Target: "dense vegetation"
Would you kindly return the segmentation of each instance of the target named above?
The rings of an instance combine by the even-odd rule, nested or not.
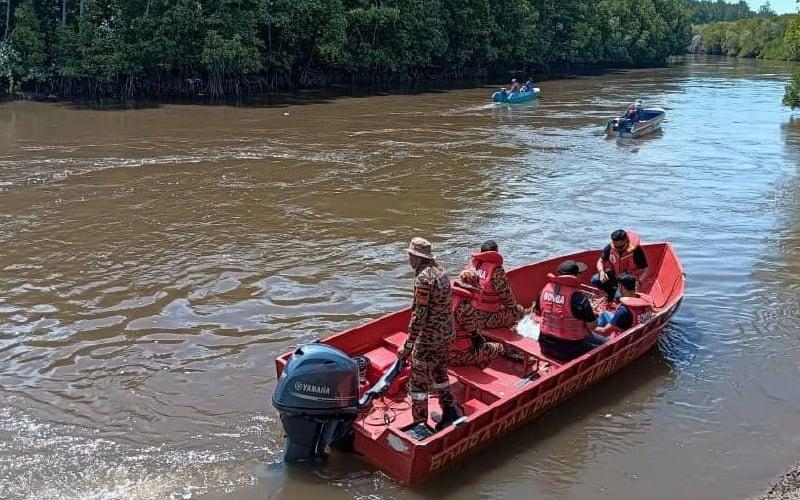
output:
[[[691,33],[689,12],[682,0],[401,0],[6,0],[0,13],[0,86],[68,96],[155,96],[206,93],[214,96],[281,87],[325,85],[336,81],[375,82],[459,77],[477,74],[495,74],[512,69],[523,71],[573,66],[639,66],[664,64],[669,55],[683,52]]]
[[[787,31],[784,37],[785,42],[788,46],[787,53],[791,55],[791,60],[800,61],[800,15],[796,16],[792,25]],[[783,101],[784,105],[789,106],[793,109],[800,109],[800,67],[795,72],[792,81],[786,88],[786,92]]]
[[[800,70],[796,70],[792,80],[786,87],[786,91],[783,100],[783,104],[792,108],[792,110],[796,109],[800,109]]]
[[[701,38],[701,47],[705,53],[715,55],[724,55],[743,58],[757,58],[791,60],[797,60],[800,55],[797,51],[793,33],[797,30],[798,16],[789,14],[781,16],[757,16],[731,23],[725,22],[718,22],[698,27],[697,31]]]
[[[705,24],[713,22],[722,21],[730,22],[754,16],[755,14],[744,0],[740,0],[737,4],[729,3],[723,0],[688,0],[687,3],[691,12],[691,19],[693,24]]]

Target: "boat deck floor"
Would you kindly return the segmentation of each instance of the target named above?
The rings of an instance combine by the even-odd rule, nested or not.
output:
[[[524,386],[528,381],[533,380],[538,372],[557,369],[559,363],[543,355],[537,341],[518,334],[510,329],[505,328],[485,331],[488,340],[504,343],[508,347],[509,355],[495,360],[487,367],[483,369],[473,366],[450,367],[449,374],[452,392],[467,418],[488,407],[491,403],[508,395]],[[412,424],[411,403],[404,385],[407,378],[402,380],[403,387],[393,396],[385,396],[374,401],[373,407],[356,421],[355,426],[375,437],[388,428],[403,429]],[[383,338],[383,345],[364,354],[371,360],[367,379],[377,378],[396,358],[396,352],[406,340],[407,332],[400,331]],[[442,412],[438,400],[435,396],[428,399],[429,413],[428,425],[432,428],[436,425],[430,415]]]
[[[481,411],[497,400],[504,398],[521,389],[528,383],[541,377],[555,375],[564,363],[542,354],[539,342],[507,328],[483,331],[488,340],[503,343],[507,349],[507,355],[493,361],[488,367],[481,369],[475,366],[449,367],[449,377],[454,398],[459,403],[467,418]],[[376,438],[388,427],[400,430],[412,425],[411,402],[405,387],[408,374],[399,376],[398,387],[395,393],[374,400],[373,407],[355,422],[355,427]],[[382,345],[364,353],[370,361],[367,378],[370,384],[374,383],[396,359],[396,353],[405,342],[408,335],[406,331],[398,331],[382,338]],[[432,428],[436,425],[430,415],[442,412],[436,395],[428,399],[429,409],[428,425]]]

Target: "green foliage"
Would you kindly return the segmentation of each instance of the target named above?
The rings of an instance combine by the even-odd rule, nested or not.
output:
[[[793,110],[800,109],[800,70],[795,71],[795,72],[791,83],[787,85],[783,100],[783,104],[790,107]]]
[[[218,96],[224,93],[225,79],[232,78],[238,82],[238,78],[244,75],[255,72],[261,69],[261,65],[258,48],[245,42],[239,33],[227,37],[214,31],[210,31],[207,36],[204,45],[201,60],[207,71],[211,95]]]
[[[742,0],[735,4],[720,0],[713,1],[709,0],[689,0],[688,3],[691,14],[691,21],[695,24],[704,24],[721,21],[731,22],[751,17],[755,15],[746,2]]]
[[[785,34],[783,42],[786,48],[786,56],[791,60],[800,61],[800,15],[794,17],[794,19],[787,30]]]
[[[754,17],[731,23],[724,22],[714,23],[699,27],[698,31],[701,38],[702,49],[705,53],[715,55],[724,55],[745,58],[795,59],[799,53],[796,49],[798,43],[792,42],[800,31],[797,27],[798,23],[798,15],[785,15],[781,16],[764,16]]]
[[[17,53],[10,43],[4,42],[0,42],[0,95],[5,92],[10,93],[14,90],[13,89],[15,70],[17,68],[19,57]]]
[[[67,0],[66,17],[62,17],[62,0],[21,0],[15,3],[9,50],[2,67],[11,67],[11,77],[29,87],[45,81],[60,94],[127,96],[206,92],[216,96],[252,89],[320,85],[333,80],[383,81],[389,79],[450,78],[479,73],[579,65],[610,66],[661,65],[672,54],[682,53],[690,37],[689,13],[682,0],[469,0],[454,1],[434,0]]]
[[[10,35],[11,46],[17,55],[17,64],[12,66],[12,75],[22,82],[43,82],[47,76],[47,55],[39,20],[32,0],[26,0],[17,6],[14,12],[14,27]]]

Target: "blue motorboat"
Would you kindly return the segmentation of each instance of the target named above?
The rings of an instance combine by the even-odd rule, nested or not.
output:
[[[510,93],[505,90],[498,91],[492,94],[492,101],[499,103],[510,103],[508,104],[528,102],[537,99],[541,92],[539,88],[535,88],[531,91],[525,91]]]
[[[641,101],[637,101],[634,106],[637,111],[637,119],[634,121],[628,120],[625,115],[612,119],[607,122],[606,131],[607,135],[612,136],[637,138],[659,129],[666,116],[666,111],[660,107],[648,108],[642,108]]]

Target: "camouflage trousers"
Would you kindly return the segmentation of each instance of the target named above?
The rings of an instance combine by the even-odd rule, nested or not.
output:
[[[471,347],[466,350],[451,350],[449,353],[449,366],[476,366],[480,369],[484,369],[495,359],[501,356],[505,353],[505,348],[503,344],[492,342],[485,342],[479,348]]]
[[[408,389],[411,400],[412,417],[414,422],[423,422],[427,420],[428,412],[428,393],[434,393],[438,395],[440,404],[443,408],[454,403],[447,372],[448,360],[448,352],[446,344],[438,345],[429,345],[417,343],[412,350],[411,359],[411,371],[408,384]]]
[[[503,307],[501,310],[495,313],[487,313],[484,327],[488,329],[503,328],[509,328],[516,324],[524,315],[514,308]]]

